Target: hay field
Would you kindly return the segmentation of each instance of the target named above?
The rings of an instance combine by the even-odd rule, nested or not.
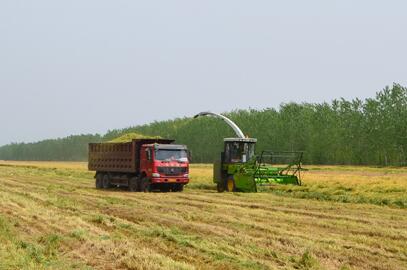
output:
[[[302,187],[280,186],[266,193],[248,194],[218,194],[211,183],[212,167],[208,165],[193,165],[191,169],[191,183],[183,193],[132,193],[117,189],[106,191],[94,189],[93,173],[86,171],[86,163],[34,162],[0,162],[0,269],[407,269],[407,169],[334,166],[310,166],[305,174]]]

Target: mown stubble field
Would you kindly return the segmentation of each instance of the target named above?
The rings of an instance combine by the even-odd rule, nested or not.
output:
[[[183,193],[132,193],[118,189],[104,191],[94,189],[93,173],[86,171],[86,163],[28,162],[0,162],[0,269],[407,269],[407,168],[378,168],[335,166],[310,166],[305,174],[302,187],[279,186],[269,192],[253,194],[233,193],[218,194],[211,183],[212,167],[208,165],[193,165],[191,169],[191,183]]]

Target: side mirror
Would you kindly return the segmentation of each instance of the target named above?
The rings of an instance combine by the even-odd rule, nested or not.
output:
[[[148,147],[145,151],[146,151],[146,156],[147,160],[151,160],[151,151]]]
[[[187,152],[188,157],[188,161],[191,162],[192,160],[192,152],[193,151],[189,150]]]

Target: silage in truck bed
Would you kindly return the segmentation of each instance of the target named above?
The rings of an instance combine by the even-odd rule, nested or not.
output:
[[[130,142],[134,139],[160,139],[163,137],[157,136],[146,136],[138,133],[132,132],[133,133],[128,133],[124,134],[121,136],[116,138],[109,141],[107,142],[114,143],[119,143]]]

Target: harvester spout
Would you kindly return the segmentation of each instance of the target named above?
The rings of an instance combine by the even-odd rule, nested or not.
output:
[[[198,114],[193,117],[196,118],[202,116],[206,116],[208,115],[220,118],[221,119],[227,123],[234,131],[236,134],[238,138],[245,138],[244,134],[243,133],[239,127],[231,120],[223,115],[210,112],[202,112]]]

